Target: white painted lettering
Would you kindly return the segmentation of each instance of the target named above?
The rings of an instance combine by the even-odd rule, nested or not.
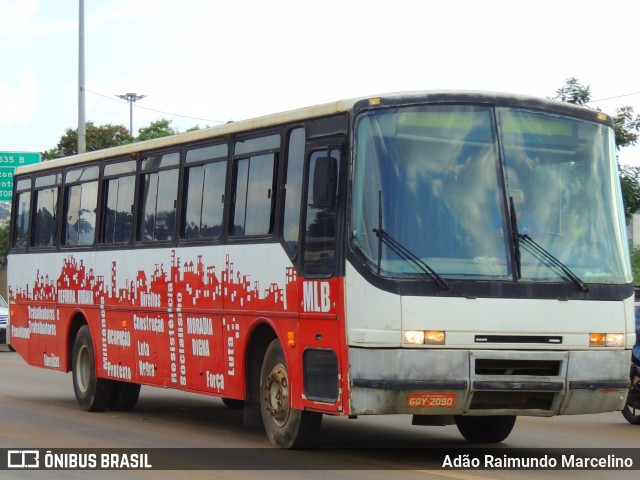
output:
[[[210,357],[209,343],[208,339],[204,339],[194,338],[192,341],[192,352],[194,356],[206,357]]]
[[[139,360],[138,365],[138,371],[139,375],[144,376],[155,377],[155,365],[149,362],[145,361]]]
[[[303,283],[303,311],[308,312],[313,312],[324,313],[329,312],[331,308],[330,287],[329,282],[323,281],[308,281]]]
[[[145,342],[142,342],[138,341],[137,344],[138,355],[141,356],[145,357],[150,355],[150,348],[149,343]]]

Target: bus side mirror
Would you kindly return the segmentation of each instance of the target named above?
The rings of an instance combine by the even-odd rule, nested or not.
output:
[[[320,157],[316,159],[313,174],[313,197],[312,206],[315,208],[329,208],[334,206],[337,190],[337,160],[333,157]]]

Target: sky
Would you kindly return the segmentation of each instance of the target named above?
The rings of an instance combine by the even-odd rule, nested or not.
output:
[[[84,0],[86,119],[96,125],[117,124],[129,127],[129,104],[115,96],[127,93],[146,95],[133,106],[133,132],[165,117],[180,132],[197,125],[203,127],[342,99],[401,91],[454,89],[500,91],[552,98],[570,76],[591,87],[591,105],[613,115],[618,107],[631,106],[640,114],[640,73],[637,32],[640,4],[638,0],[235,0]],[[0,151],[40,152],[55,147],[67,128],[78,128],[78,46],[79,0],[0,0]],[[640,146],[620,150],[620,163],[640,166]]]

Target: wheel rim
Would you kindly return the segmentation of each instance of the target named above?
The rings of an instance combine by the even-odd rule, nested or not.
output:
[[[277,426],[281,427],[285,425],[289,416],[290,411],[289,404],[289,383],[286,369],[283,364],[278,364],[273,367],[266,380],[265,387],[265,408],[270,417]]]
[[[83,345],[78,352],[76,363],[76,379],[78,387],[81,393],[85,394],[88,390],[91,376],[91,371],[92,369],[89,355],[89,351],[87,347]]]

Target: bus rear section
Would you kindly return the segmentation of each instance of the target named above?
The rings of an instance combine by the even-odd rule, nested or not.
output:
[[[32,365],[71,373],[74,393],[81,408],[88,411],[125,411],[136,407],[141,385],[168,387],[219,397],[230,408],[243,407],[247,425],[264,425],[272,444],[290,449],[311,444],[324,413],[345,413],[347,357],[344,336],[343,255],[342,238],[347,161],[349,101],[262,118],[38,164],[17,171],[14,191],[9,278],[12,345]]]

